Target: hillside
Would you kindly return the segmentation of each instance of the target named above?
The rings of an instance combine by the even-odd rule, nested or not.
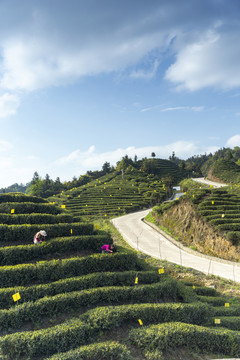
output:
[[[175,280],[160,264],[155,267],[127,247],[123,241],[115,239],[116,251],[112,254],[103,254],[99,252],[101,244],[113,242],[109,232],[98,230],[91,223],[83,222],[62,208],[48,203],[42,199],[16,194],[0,195],[0,215],[4,224],[0,225],[1,240],[0,249],[0,355],[4,359],[76,359],[101,360],[105,359],[124,360],[176,359],[176,351],[180,359],[191,360],[191,348],[199,353],[198,359],[207,359],[211,357],[200,353],[222,353],[226,355],[239,356],[239,322],[240,307],[233,298],[223,297],[212,288],[204,287],[200,284],[189,282],[185,283]],[[48,232],[48,240],[40,245],[33,245],[32,240],[33,234],[41,228]],[[149,340],[149,334],[154,334],[156,342]],[[217,319],[222,325],[214,325]],[[229,308],[224,307],[225,303],[231,304]]]
[[[150,207],[166,198],[169,188],[158,175],[148,174],[140,170],[137,170],[133,167],[129,166],[123,173],[115,171],[100,178],[92,181],[85,185],[71,189],[48,199],[52,202],[65,205],[67,210],[75,215],[90,219],[95,218],[108,218]]]
[[[188,183],[189,188],[183,187],[186,191],[185,195],[176,201],[158,206],[153,209],[153,215],[157,223],[170,231],[172,235],[184,244],[203,253],[228,260],[239,261],[240,247],[240,195],[238,186],[226,187],[221,189],[203,188],[199,185]]]

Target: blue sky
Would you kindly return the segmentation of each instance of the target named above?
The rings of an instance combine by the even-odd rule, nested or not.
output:
[[[174,150],[178,157],[185,159],[194,155],[213,152],[222,147],[240,146],[240,4],[238,0],[100,0],[0,0],[0,187],[30,181],[36,170],[43,178],[47,172],[54,179],[59,176],[62,181],[69,180],[90,170],[100,169],[106,160],[113,166],[123,155],[149,157],[153,151],[161,158],[168,158]]]

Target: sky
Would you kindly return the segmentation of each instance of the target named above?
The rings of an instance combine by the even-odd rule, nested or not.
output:
[[[239,0],[80,0],[0,0],[0,187],[6,187],[14,183],[28,183],[36,170],[43,179],[47,173],[54,181],[58,176],[62,182],[84,174],[89,170],[100,170],[106,161],[114,166],[124,156],[150,157],[153,151],[158,158],[168,159],[174,150],[177,157],[184,159],[195,155],[213,153],[220,148],[240,146],[240,4]]]

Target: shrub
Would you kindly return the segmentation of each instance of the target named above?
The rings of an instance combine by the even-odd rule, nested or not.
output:
[[[142,285],[135,287],[131,286],[131,287],[124,286],[120,287],[105,287],[59,294],[51,297],[45,297],[35,302],[28,302],[8,310],[0,310],[0,329],[3,331],[20,328],[25,322],[32,321],[32,322],[39,321],[45,316],[51,316],[65,312],[64,313],[84,307],[102,304],[115,304],[129,301],[140,302],[156,302],[170,300],[175,302],[178,298],[176,282],[171,280],[168,280],[163,282],[151,285]],[[185,314],[185,320],[190,317],[195,319],[199,318],[202,322],[204,318],[202,310],[200,317],[198,314],[195,306],[193,315],[189,310]],[[206,310],[205,306],[199,304],[199,308]],[[184,310],[178,308],[179,315]],[[121,316],[123,316],[123,310],[121,310]]]
[[[27,224],[51,224],[64,223],[68,223],[77,222],[77,221],[74,221],[74,217],[72,215],[68,214],[60,214],[56,215],[48,214],[42,214],[36,213],[38,214],[20,214],[16,215],[12,214],[13,215],[7,214],[0,214],[0,224],[14,225]],[[80,221],[78,218],[78,223]]]
[[[43,199],[44,198],[34,196],[26,195],[22,193],[8,193],[6,194],[0,194],[0,203],[9,202],[22,202],[43,203],[47,203],[47,200]]]
[[[162,350],[166,351],[170,348],[175,348],[185,346],[191,349],[196,349],[210,353],[221,353],[227,355],[240,356],[240,337],[238,332],[217,329],[217,330],[195,325],[185,324],[176,322],[174,323],[168,323],[150,326],[132,330],[129,336],[131,342],[136,345],[145,350],[152,351],[156,349],[162,351]]]
[[[37,246],[35,244],[4,247],[0,248],[0,266],[9,265],[13,265],[23,263],[32,260],[39,260],[41,257],[56,253],[65,254],[73,251],[90,250],[96,252],[100,250],[101,246],[107,243],[112,243],[110,236],[104,235],[84,235],[80,236],[76,236],[57,238],[53,240],[47,241],[42,243]]]
[[[24,356],[26,356],[31,359],[37,356],[48,356],[53,354],[58,351],[63,352],[72,349],[90,342],[93,335],[93,331],[90,326],[82,322],[78,319],[68,323],[45,329],[32,332],[30,331],[7,335],[1,338],[0,339],[0,345],[2,353],[9,359],[18,359]]]
[[[195,319],[205,318],[208,312],[207,308],[202,305],[196,304],[192,305],[174,304],[136,304],[113,307],[105,307],[93,309],[82,315],[78,318],[50,328],[31,332],[22,332],[4,336],[0,340],[1,353],[9,359],[16,358],[23,356],[27,356],[31,358],[43,355],[48,356],[56,352],[67,351],[75,348],[81,345],[86,344],[93,340],[97,335],[103,331],[116,328],[131,321],[138,327],[137,319],[141,316],[144,320],[151,322],[159,321],[171,317],[174,319],[185,318],[191,319],[192,315]]]
[[[82,235],[93,234],[93,225],[89,223],[72,223],[68,224],[52,224],[30,225],[27,224],[23,225],[0,225],[0,235],[1,241],[5,241],[32,242],[34,234],[42,228],[48,233],[48,238],[55,237],[66,236],[70,235],[70,231],[72,230],[73,235]]]
[[[36,282],[43,283],[55,281],[71,277],[78,276],[101,271],[113,271],[136,270],[141,270],[141,265],[136,255],[132,253],[115,253],[110,255],[106,254],[100,254],[92,255],[81,258],[75,258],[59,260],[44,261],[38,262],[35,264],[26,264],[0,267],[0,288],[15,286],[28,285]]]
[[[240,240],[240,231],[229,231],[227,234],[227,239],[232,242],[232,244],[236,246],[237,245],[239,244]]]
[[[56,215],[62,213],[62,210],[54,205],[46,203],[40,203],[22,202],[18,203],[14,202],[8,202],[6,203],[0,203],[0,213],[6,213],[10,214],[11,213],[11,209],[15,209],[15,214],[22,214],[39,213],[52,214]]]
[[[88,359],[95,360],[103,359],[126,360],[134,360],[130,354],[125,345],[122,345],[117,342],[111,342],[97,343],[80,347],[73,350],[71,350],[66,353],[58,353],[49,358],[45,360],[90,360]]]
[[[134,286],[136,275],[138,276],[139,284],[150,284],[159,282],[164,277],[159,277],[159,274],[155,271],[143,271],[139,272],[133,271],[126,271],[122,272],[107,272],[95,273],[77,277],[69,278],[46,284],[35,285],[26,287],[6,288],[0,289],[0,308],[10,308],[13,304],[12,295],[17,292],[20,292],[21,297],[20,304],[29,301],[35,301],[40,298],[47,296],[53,296],[61,293],[65,293],[99,287],[106,286]]]

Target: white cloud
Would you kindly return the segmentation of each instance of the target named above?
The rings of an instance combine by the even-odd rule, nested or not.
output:
[[[196,107],[197,106],[192,107],[188,106],[182,106],[180,107],[171,107],[165,108],[161,110],[162,112],[175,111],[181,110],[188,111],[192,111],[199,112],[204,110],[204,106],[200,106]]]
[[[7,93],[6,93],[0,96],[0,118],[4,118],[10,116],[15,115],[16,112],[20,104],[20,100],[18,96],[13,94]]]
[[[226,147],[234,148],[236,146],[240,146],[240,134],[237,134],[228,139],[226,143]]]
[[[79,175],[79,169],[85,172],[88,170],[99,170],[106,161],[110,162],[110,164],[115,166],[117,161],[121,160],[121,158],[127,154],[129,157],[134,158],[135,154],[140,159],[144,157],[150,157],[151,153],[155,152],[156,156],[160,158],[169,158],[173,151],[175,152],[176,156],[180,157],[185,159],[191,156],[198,154],[213,152],[217,150],[217,147],[206,148],[200,147],[190,141],[176,141],[176,142],[160,146],[154,146],[138,147],[130,146],[126,148],[119,148],[109,152],[98,153],[95,148],[90,153],[89,150],[83,152],[78,149],[74,151],[68,155],[57,160],[54,165],[58,168],[64,168],[65,166],[71,169],[72,174],[75,171],[72,169],[76,169],[77,173],[76,175]]]
[[[178,90],[186,89],[192,91],[198,90],[207,87],[213,87],[219,89],[227,90],[239,87],[240,85],[240,75],[239,60],[240,52],[239,33],[237,30],[224,32],[219,28],[217,29],[209,30],[199,39],[191,43],[182,44],[182,47],[177,50],[176,61],[167,69],[165,76],[166,79],[177,85]]]

